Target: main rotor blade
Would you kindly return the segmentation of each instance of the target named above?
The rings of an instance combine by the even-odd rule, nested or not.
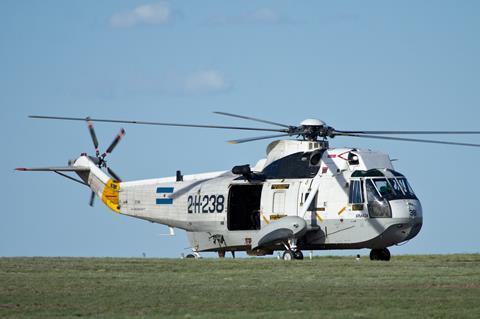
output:
[[[234,114],[230,113],[214,111],[213,113],[221,115],[239,118],[243,119],[250,120],[263,123],[274,125],[281,126],[281,127],[290,128],[290,126],[283,124],[265,120],[260,119],[251,117]]]
[[[476,147],[480,147],[480,144],[462,143],[456,142],[442,141],[436,140],[416,139],[406,138],[390,137],[373,135],[359,134],[353,134],[341,133],[336,135],[341,136],[345,136],[356,137],[367,138],[376,139],[391,140],[402,141],[413,142],[430,143],[437,144],[452,145],[461,146]]]
[[[122,128],[110,145],[106,151],[105,153],[108,154],[110,154],[114,149],[117,145],[121,139],[125,134],[125,130]]]
[[[233,140],[228,141],[228,143],[233,144],[237,144],[254,141],[266,139],[281,137],[287,137],[293,135],[291,134],[276,134],[278,135],[274,135],[259,137],[249,138]]]
[[[98,145],[99,147],[99,145],[97,137],[94,129],[93,124],[90,120],[90,117],[88,117],[86,118],[89,131],[93,142],[96,153],[97,158],[99,154]]]
[[[480,134],[480,131],[340,131],[336,130],[335,132],[351,134],[365,134],[394,135],[399,135],[406,134],[413,135],[430,134],[434,135],[436,134],[440,135],[447,134]]]
[[[92,190],[89,202],[89,204],[92,208],[94,206],[95,194]]]
[[[122,182],[122,179],[109,167],[107,167],[107,170],[108,172],[116,181],[121,182]]]
[[[100,119],[90,118],[90,121],[95,122],[117,123],[132,124],[146,125],[167,126],[182,127],[205,128],[225,129],[240,130],[260,131],[283,132],[289,132],[285,129],[271,129],[263,128],[241,127],[229,126],[207,125],[190,124],[170,123],[157,122],[141,121],[119,120],[113,119]],[[85,121],[85,118],[69,117],[42,116],[36,115],[30,115],[29,118],[40,119],[66,120],[75,121]]]

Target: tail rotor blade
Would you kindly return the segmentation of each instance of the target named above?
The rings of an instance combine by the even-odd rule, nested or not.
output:
[[[94,205],[95,196],[95,192],[92,191],[91,194],[89,204],[92,208]]]
[[[108,154],[110,154],[115,148],[125,134],[125,130],[122,128],[108,148],[105,153]]]
[[[107,167],[107,170],[110,175],[117,181],[121,182],[123,180],[109,167]]]
[[[88,117],[86,118],[89,131],[94,145],[97,157],[98,157],[99,153],[98,147],[99,145],[97,137],[93,126],[93,122],[90,119],[90,117]]]

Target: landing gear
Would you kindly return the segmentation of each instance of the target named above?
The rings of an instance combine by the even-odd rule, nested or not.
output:
[[[185,258],[188,259],[199,259],[203,257],[197,252],[198,251],[192,249],[192,253],[186,255]]]
[[[303,254],[301,250],[298,250],[294,251],[294,258],[299,260],[303,260],[304,258]]]
[[[290,250],[286,250],[283,254],[283,260],[289,260],[287,261],[294,259],[294,253]]]
[[[303,260],[304,257],[302,252],[299,250],[291,251],[293,250],[286,250],[283,254],[283,260],[293,260],[291,259]]]
[[[297,248],[297,240],[296,238],[292,238],[287,241],[289,242],[285,242],[281,243],[283,244],[285,248],[285,252],[283,254],[283,260],[293,260],[291,259],[303,260],[304,258],[303,254],[301,250]]]
[[[391,257],[390,251],[386,248],[382,248],[384,249],[372,249],[370,253],[370,260],[376,260],[385,261],[389,261]]]

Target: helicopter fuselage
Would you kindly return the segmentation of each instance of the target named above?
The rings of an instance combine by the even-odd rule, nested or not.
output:
[[[93,167],[88,175],[81,176],[112,210],[122,214],[186,230],[193,251],[244,251],[258,255],[269,254],[276,250],[284,250],[292,239],[297,247],[308,250],[335,249],[357,249],[361,248],[382,249],[408,240],[417,235],[422,226],[422,207],[404,176],[394,170],[388,155],[377,152],[347,148],[325,149],[320,142],[283,140],[271,143],[267,149],[267,158],[259,161],[249,174],[240,175],[227,171],[118,183],[101,174],[94,165],[89,165],[87,157],[80,157],[73,165]],[[284,218],[292,216],[305,221],[305,229],[294,238],[289,237],[288,227],[279,222]],[[294,222],[292,228],[298,227],[299,222]],[[260,241],[262,245],[251,245]]]

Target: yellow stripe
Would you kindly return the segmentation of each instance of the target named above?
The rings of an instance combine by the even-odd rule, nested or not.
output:
[[[266,224],[269,224],[269,222],[267,218],[265,217],[263,213],[261,214],[262,218]]]
[[[343,207],[338,213],[338,215],[340,215],[345,211],[347,207]]]
[[[322,222],[323,220],[319,213],[316,213],[316,216],[319,221]]]
[[[102,195],[102,200],[109,208],[115,212],[119,213],[120,211],[119,200],[120,182],[115,181],[111,179],[109,179],[109,180],[105,186]]]

